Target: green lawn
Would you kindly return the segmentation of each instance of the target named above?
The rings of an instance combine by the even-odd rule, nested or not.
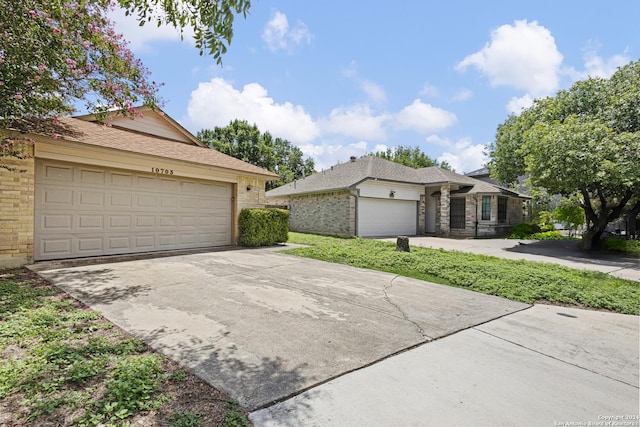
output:
[[[610,310],[627,314],[640,315],[640,282],[621,279],[599,272],[572,269],[558,265],[520,260],[510,260],[461,252],[412,247],[410,253],[396,252],[394,243],[359,238],[345,239],[296,233],[289,233],[289,243],[303,244],[310,246],[286,250],[289,254],[386,272],[499,296],[526,303],[547,302]]]

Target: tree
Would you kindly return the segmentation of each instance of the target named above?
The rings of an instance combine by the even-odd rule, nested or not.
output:
[[[434,166],[438,166],[444,169],[453,170],[447,161],[440,163],[436,160],[431,159],[428,155],[421,151],[419,147],[406,147],[401,145],[394,148],[387,148],[387,150],[374,153],[372,155],[410,167],[415,168],[422,168]]]
[[[268,132],[261,133],[256,125],[249,125],[247,121],[241,121],[236,119],[225,127],[215,127],[214,130],[204,129],[198,132],[197,137],[208,146],[223,153],[268,170],[280,175],[280,181],[267,183],[267,189],[271,189],[315,173],[315,166],[312,158],[304,158],[301,150],[285,139],[275,138]]]
[[[552,214],[553,219],[559,221],[568,226],[569,230],[576,232],[578,227],[585,224],[585,215],[580,203],[580,199],[579,195],[575,194],[567,198],[562,198]]]
[[[236,14],[242,14],[245,18],[251,6],[251,0],[115,0],[126,10],[126,14],[136,14],[141,26],[154,20],[158,26],[165,24],[173,26],[181,31],[181,38],[183,35],[182,30],[187,26],[194,31],[195,44],[201,55],[208,52],[216,59],[217,63],[221,64],[222,56],[226,51],[232,40],[234,19]]]
[[[495,142],[489,148],[491,160],[489,166],[493,176],[502,182],[513,183],[518,175],[529,174],[532,186],[546,189],[549,193],[568,196],[577,192],[580,196],[580,204],[585,213],[587,228],[584,238],[584,248],[590,249],[597,244],[607,224],[620,216],[629,202],[633,202],[640,195],[640,60],[618,69],[609,79],[593,78],[577,82],[568,90],[558,92],[556,96],[537,101],[519,116],[511,116],[498,128]]]
[[[4,156],[21,157],[25,155],[24,145],[33,143],[30,139],[22,137],[18,133],[42,133],[54,136],[61,130],[56,121],[57,117],[73,113],[76,101],[84,100],[88,110],[95,114],[99,120],[106,118],[108,109],[133,118],[139,114],[132,106],[141,104],[154,108],[160,103],[157,94],[158,84],[149,81],[149,72],[127,47],[121,35],[116,34],[107,16],[113,6],[109,0],[28,0],[24,1],[0,0],[0,141],[0,167],[8,168],[1,160]],[[208,50],[219,63],[231,40],[234,14],[247,12],[250,6],[249,0],[219,0],[213,1],[191,0],[117,0],[130,13],[136,13],[141,24],[151,21],[172,25],[180,29],[187,27],[192,28],[200,54]],[[18,132],[6,133],[8,128]]]

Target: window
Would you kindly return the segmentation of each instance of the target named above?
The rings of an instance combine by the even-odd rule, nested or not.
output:
[[[450,228],[455,229],[465,229],[465,198],[451,198],[450,201]]]
[[[481,219],[484,220],[490,220],[491,210],[491,196],[483,196],[482,199],[482,212]]]
[[[498,200],[498,221],[502,222],[506,221],[507,217],[507,200],[509,200],[505,197],[499,197]]]

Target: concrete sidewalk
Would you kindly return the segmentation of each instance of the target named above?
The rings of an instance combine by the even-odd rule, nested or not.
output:
[[[614,255],[597,251],[583,251],[578,246],[578,242],[574,240],[562,240],[536,241],[505,239],[456,239],[437,237],[415,236],[410,238],[410,245],[438,249],[453,250],[516,260],[522,259],[539,262],[553,263],[577,269],[600,271],[618,277],[626,279],[640,281],[640,259]],[[395,237],[380,240],[395,242]]]
[[[256,427],[295,426],[460,426],[638,425],[639,391],[638,387],[639,317],[553,306],[538,305],[531,308],[426,344],[366,368],[335,379],[284,402],[252,413],[250,418]],[[606,424],[612,419],[628,424]]]

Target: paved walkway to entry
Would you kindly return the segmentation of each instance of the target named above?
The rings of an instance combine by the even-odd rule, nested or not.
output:
[[[528,305],[464,290],[378,272],[280,254],[268,249],[224,251],[41,271],[42,275],[90,306],[124,329],[144,339],[153,347],[192,369],[201,377],[217,387],[228,392],[245,407],[255,409],[283,399],[321,383],[418,345],[529,307]]]
[[[578,242],[574,240],[558,240],[536,241],[505,239],[456,239],[436,237],[415,236],[410,238],[410,245],[437,249],[454,250],[509,259],[522,259],[539,262],[554,263],[573,268],[599,271],[623,278],[633,280],[640,281],[640,259],[616,255],[599,251],[583,251],[578,246]],[[380,239],[387,241],[396,241],[392,239]]]

